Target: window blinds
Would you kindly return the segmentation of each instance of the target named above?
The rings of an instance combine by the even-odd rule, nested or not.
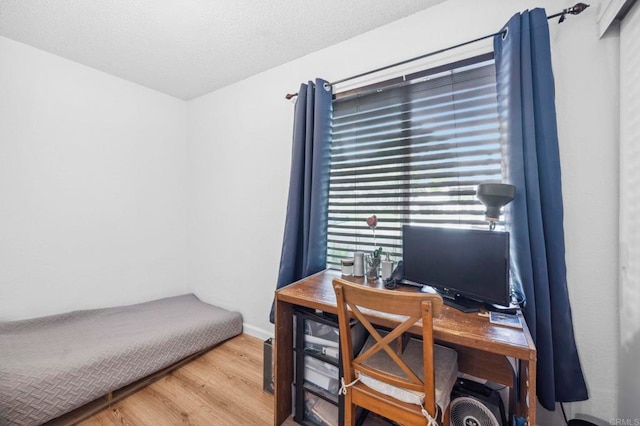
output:
[[[352,257],[354,251],[370,251],[379,246],[396,261],[401,259],[401,231],[403,223],[455,227],[488,227],[483,215],[485,207],[475,199],[475,186],[481,182],[502,181],[501,144],[497,111],[495,69],[491,59],[361,95],[334,100],[329,198],[327,267],[338,268],[342,257]],[[366,217],[376,214],[379,222],[374,234],[365,223]]]

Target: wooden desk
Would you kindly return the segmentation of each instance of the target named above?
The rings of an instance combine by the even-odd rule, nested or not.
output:
[[[460,371],[511,387],[509,407],[518,415],[527,417],[527,425],[535,425],[536,403],[536,349],[524,319],[520,313],[523,329],[518,329],[491,324],[488,318],[474,313],[466,314],[445,305],[442,314],[434,320],[434,338],[440,343],[453,348],[458,352],[458,362]],[[332,280],[341,276],[339,271],[325,270],[276,291],[275,302],[275,411],[275,425],[281,425],[292,413],[291,385],[293,380],[293,305],[300,306],[337,314],[335,294],[332,285]],[[373,323],[384,326],[390,326],[398,322],[397,317],[383,315],[369,318]],[[362,278],[348,277],[349,281],[378,288],[384,288],[380,280],[372,283]],[[511,357],[517,360],[516,375],[506,357]],[[417,291],[416,288],[401,286],[399,291]],[[418,326],[410,332],[421,333]],[[518,398],[512,390],[520,390]]]

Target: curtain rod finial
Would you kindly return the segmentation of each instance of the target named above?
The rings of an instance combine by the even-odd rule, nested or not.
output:
[[[581,13],[585,10],[590,6],[589,4],[581,3],[577,3],[577,4],[570,8],[569,7],[568,13],[575,15],[577,15]]]
[[[288,100],[290,100],[294,97],[298,95],[298,93],[289,93],[285,95],[285,98]]]
[[[583,3],[582,3],[578,3],[573,6],[569,8],[565,9],[560,13],[560,17],[559,22],[560,23],[564,22],[565,19],[567,14],[577,15],[581,13],[585,10],[591,5]]]

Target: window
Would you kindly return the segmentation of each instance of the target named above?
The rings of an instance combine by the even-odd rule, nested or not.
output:
[[[329,202],[327,267],[339,268],[341,258],[352,256],[354,251],[371,251],[378,245],[396,261],[401,259],[401,230],[403,224],[420,224],[436,226],[488,228],[484,218],[484,206],[475,199],[475,186],[481,182],[502,182],[502,154],[497,107],[495,70],[492,53],[444,67],[407,76],[406,81],[391,81],[349,93],[337,94],[333,104],[333,118]],[[364,220],[373,214],[377,215],[379,222],[374,235]]]

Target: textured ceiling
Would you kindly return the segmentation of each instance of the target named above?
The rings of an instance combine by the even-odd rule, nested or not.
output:
[[[191,99],[292,60],[432,6],[443,0],[228,0],[0,0],[0,35],[183,99]]]

